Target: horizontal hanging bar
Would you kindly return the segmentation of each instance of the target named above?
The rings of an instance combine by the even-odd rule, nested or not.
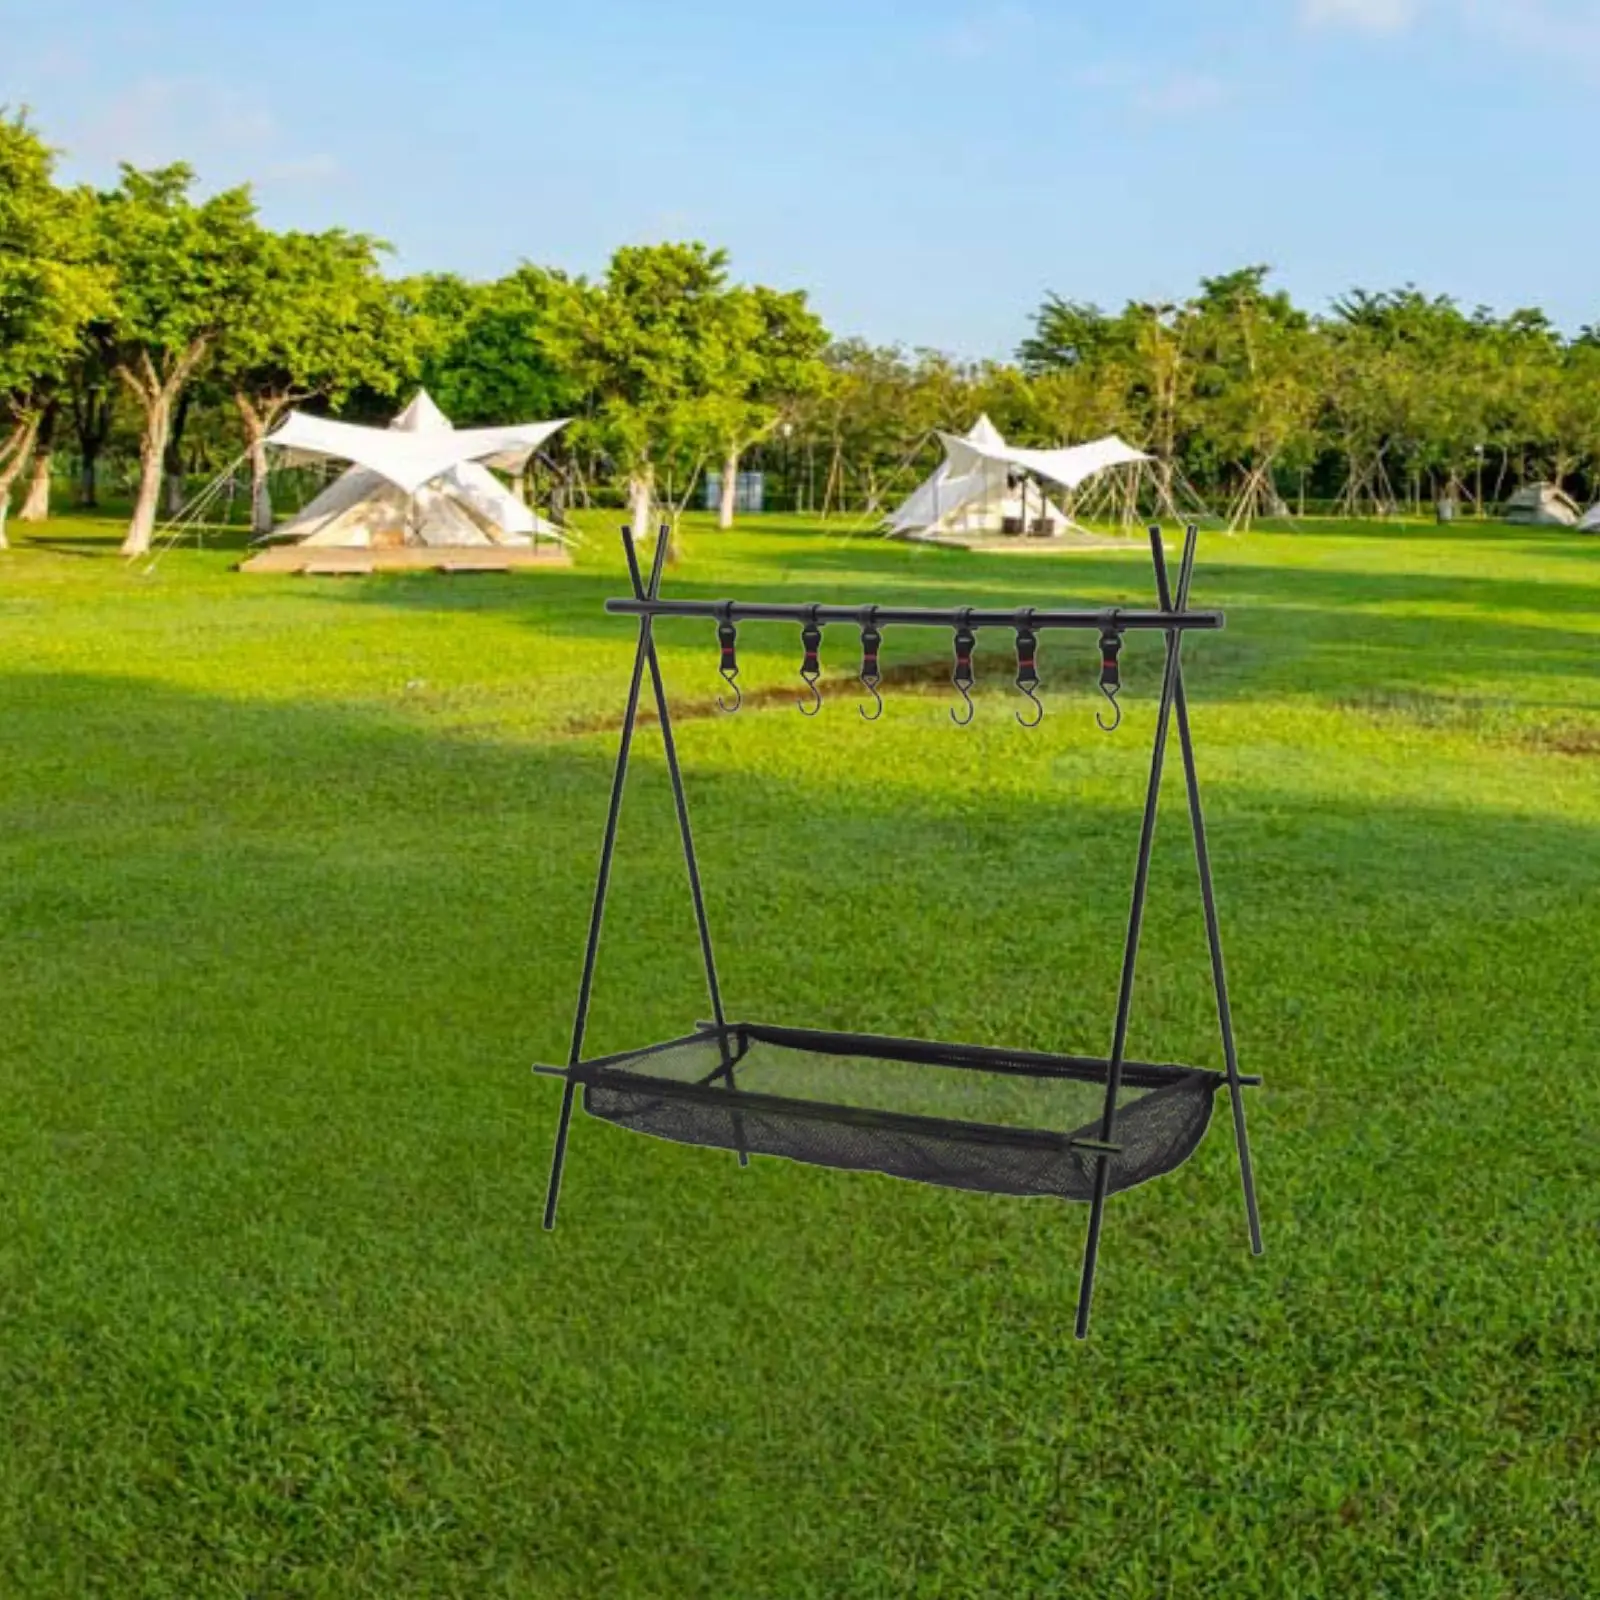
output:
[[[778,622],[859,625],[870,609],[877,625],[954,627],[963,623],[972,628],[1014,628],[1023,615],[1033,629],[1066,629],[1099,630],[1109,622],[1122,631],[1196,630],[1215,631],[1225,627],[1225,613],[1216,610],[1175,612],[1108,608],[1077,610],[879,607],[686,600],[613,599],[605,601],[605,610],[612,615],[697,618],[738,623],[768,621]]]

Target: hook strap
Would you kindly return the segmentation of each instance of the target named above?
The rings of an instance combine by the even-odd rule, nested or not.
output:
[[[1037,666],[1037,637],[1033,629],[1034,610],[1030,608],[1018,613],[1015,630],[1016,636],[1017,674],[1016,683],[1019,688],[1035,688],[1040,681]]]
[[[861,612],[861,639],[862,661],[859,676],[862,683],[870,688],[875,687],[881,680],[879,657],[882,635],[876,624],[877,606],[867,606]]]
[[[1099,646],[1101,655],[1100,687],[1113,695],[1122,688],[1119,660],[1123,642],[1123,636],[1117,611],[1112,610],[1101,614]]]
[[[1024,717],[1020,711],[1015,713],[1016,721],[1025,728],[1036,728],[1044,718],[1044,707],[1038,696],[1039,675],[1037,667],[1037,639],[1034,629],[1034,612],[1031,607],[1017,613],[1015,622],[1017,670],[1015,684],[1019,692],[1032,703],[1035,714],[1030,718]]]
[[[957,687],[965,690],[971,688],[975,680],[973,660],[976,641],[970,622],[972,608],[964,608],[958,612],[953,642],[955,665],[952,680]]]
[[[799,674],[809,690],[811,700],[799,702],[800,711],[808,717],[817,716],[822,708],[822,698],[818,683],[821,671],[819,656],[822,630],[819,620],[820,607],[814,605],[808,608],[808,619],[802,630],[803,659]]]
[[[822,630],[817,618],[819,607],[811,606],[808,620],[802,630],[803,660],[799,675],[809,684],[814,684],[820,676],[820,662],[819,655],[822,636]]]
[[[736,681],[739,675],[736,646],[737,630],[732,617],[733,601],[726,601],[718,608],[719,622],[717,632],[721,651],[720,676],[733,691],[734,697],[731,705],[719,695],[717,702],[719,709],[726,713],[736,712],[742,704],[742,693]]]
[[[1107,722],[1101,713],[1096,713],[1097,724],[1106,732],[1113,732],[1120,726],[1122,712],[1117,698],[1121,688],[1119,659],[1123,641],[1119,615],[1115,609],[1102,614],[1100,620],[1101,632],[1099,641],[1101,657],[1100,688],[1113,713],[1112,721]]]

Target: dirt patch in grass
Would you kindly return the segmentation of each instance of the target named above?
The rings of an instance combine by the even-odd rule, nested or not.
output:
[[[1569,726],[1561,728],[1537,730],[1528,736],[1526,743],[1540,751],[1574,757],[1600,758],[1600,727],[1586,726]]]
[[[1413,725],[1436,730],[1469,733],[1488,743],[1519,747],[1545,754],[1592,758],[1600,755],[1600,724],[1577,721],[1531,722],[1536,709],[1559,710],[1555,708],[1532,708],[1512,700],[1490,700],[1401,692],[1360,695],[1335,701],[1339,709],[1382,721],[1402,719]]]
[[[1432,728],[1487,730],[1495,718],[1511,709],[1511,702],[1497,702],[1407,691],[1374,691],[1335,699],[1334,704],[1340,710],[1379,720],[1402,719],[1417,726]]]

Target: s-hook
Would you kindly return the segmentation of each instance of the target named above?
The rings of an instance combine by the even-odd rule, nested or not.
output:
[[[796,702],[803,715],[816,716],[822,708],[822,697],[817,685],[820,674],[819,653],[822,633],[818,618],[819,606],[813,605],[809,610],[809,618],[802,631],[803,660],[799,675],[806,684],[812,697],[812,702],[809,707],[805,701]]]
[[[862,659],[859,679],[876,703],[876,709],[870,714],[863,705],[857,708],[864,721],[875,722],[883,715],[884,705],[878,686],[881,681],[879,657],[882,635],[876,624],[877,606],[867,606],[861,612],[861,641]]]
[[[721,652],[720,675],[735,694],[731,706],[719,694],[716,705],[724,712],[730,714],[737,711],[742,703],[742,693],[736,681],[739,674],[736,651],[737,629],[732,617],[733,601],[727,601],[720,609],[720,618],[717,631]]]
[[[1096,712],[1097,725],[1104,731],[1113,732],[1120,724],[1122,714],[1117,698],[1121,688],[1119,658],[1123,641],[1116,610],[1112,610],[1102,615],[1100,640],[1101,664],[1099,687],[1115,714],[1110,723],[1104,720],[1102,713]]]
[[[971,607],[962,609],[956,613],[956,627],[953,642],[955,662],[952,681],[966,703],[966,717],[959,716],[954,708],[949,709],[951,720],[959,726],[969,726],[975,715],[975,708],[970,691],[974,682],[973,654],[975,647],[975,635],[970,625]]]
[[[1038,696],[1037,639],[1033,629],[1033,608],[1028,608],[1018,613],[1015,626],[1017,666],[1015,685],[1021,693],[1033,703],[1037,713],[1030,720],[1019,711],[1014,714],[1019,724],[1026,728],[1036,728],[1043,719],[1045,710]]]

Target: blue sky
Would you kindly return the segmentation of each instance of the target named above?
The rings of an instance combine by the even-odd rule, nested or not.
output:
[[[1106,303],[1187,293],[1201,275],[1263,260],[1300,299],[1317,306],[1347,286],[1416,283],[1474,304],[1541,304],[1569,328],[1600,319],[1600,200],[1594,103],[1600,80],[1600,0],[1136,0],[1094,5],[1021,0],[814,0],[781,8],[732,3],[352,0],[245,7],[208,0],[0,0],[0,102],[27,103],[73,177],[106,180],[118,161],[191,160],[209,187],[252,179],[269,222],[306,227],[346,224],[390,239],[400,266],[492,275],[525,258],[593,274],[616,244],[693,236],[729,247],[738,277],[807,288],[834,330],[979,356],[1009,354],[1046,289]]]

